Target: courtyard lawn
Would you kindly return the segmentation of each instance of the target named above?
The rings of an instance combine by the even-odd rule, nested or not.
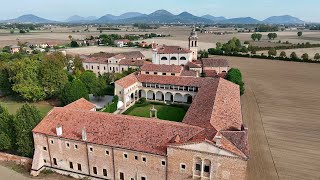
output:
[[[25,102],[17,100],[11,97],[4,97],[0,98],[0,105],[8,109],[9,113],[11,114],[15,114],[18,109],[22,107],[23,104],[25,104]],[[43,117],[54,107],[49,104],[49,103],[42,101],[44,102],[30,103],[30,104],[35,106],[40,112],[42,117]]]
[[[187,111],[188,107],[184,106],[173,105],[169,105],[154,103],[147,103],[143,105],[139,104],[136,104],[131,107],[126,111],[122,114],[128,115],[141,117],[145,117],[149,118],[150,116],[150,109],[154,106],[157,111],[157,115],[159,119],[173,121],[177,122],[181,122],[183,119]]]

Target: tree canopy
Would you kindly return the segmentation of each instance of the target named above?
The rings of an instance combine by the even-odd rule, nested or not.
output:
[[[85,84],[79,79],[75,79],[71,82],[67,83],[63,90],[62,91],[60,99],[63,106],[71,103],[81,98],[85,98],[85,99],[89,100],[89,94]]]
[[[227,80],[228,80],[234,83],[239,85],[240,87],[240,95],[243,95],[245,90],[244,85],[243,78],[242,80],[242,75],[239,69],[235,68],[231,68],[233,69],[230,69],[227,75]]]

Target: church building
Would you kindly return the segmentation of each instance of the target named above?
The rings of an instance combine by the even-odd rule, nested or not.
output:
[[[197,60],[198,52],[198,37],[196,32],[194,28],[190,35],[188,40],[189,40],[188,48],[184,48],[179,46],[175,46],[159,45],[153,44],[152,59],[152,63],[154,64],[175,65],[184,65],[194,60]]]

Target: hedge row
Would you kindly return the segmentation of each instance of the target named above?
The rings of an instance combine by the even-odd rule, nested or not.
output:
[[[273,60],[290,61],[298,62],[315,63],[320,63],[320,61],[308,60],[304,60],[300,58],[281,57],[275,56],[257,55],[245,54],[241,54],[237,52],[228,53],[224,53],[223,51],[212,48],[211,47],[208,51],[210,55],[222,55],[227,56],[244,57],[251,58],[266,59]]]

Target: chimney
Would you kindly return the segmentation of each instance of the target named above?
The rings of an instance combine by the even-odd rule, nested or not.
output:
[[[82,141],[86,141],[87,140],[86,129],[84,127],[82,130]]]
[[[61,137],[62,135],[62,125],[60,124],[59,123],[56,127],[56,133],[58,137]]]
[[[221,145],[221,138],[223,137],[219,136],[217,136],[215,137],[216,141],[216,144],[219,148]]]

